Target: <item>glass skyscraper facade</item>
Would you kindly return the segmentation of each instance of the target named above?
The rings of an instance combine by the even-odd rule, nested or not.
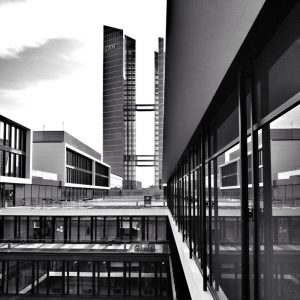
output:
[[[136,186],[136,148],[135,107],[136,102],[135,91],[135,86],[136,82],[135,75],[135,40],[127,36],[123,36],[123,30],[106,26],[104,26],[103,68],[103,158],[111,167],[112,173],[117,175],[123,177],[123,187],[127,189],[134,189]]]
[[[125,143],[124,154],[124,171],[123,184],[124,188],[131,189],[136,189],[136,65],[135,40],[125,35],[124,39],[125,43],[124,50],[125,50],[124,55],[124,121],[124,139]]]
[[[155,162],[154,166],[155,170],[155,183],[154,181],[155,186],[161,188],[162,180],[162,171],[163,149],[163,134],[164,112],[164,77],[165,61],[164,42],[164,38],[159,38],[158,46],[159,46],[158,52],[154,52],[155,58]]]

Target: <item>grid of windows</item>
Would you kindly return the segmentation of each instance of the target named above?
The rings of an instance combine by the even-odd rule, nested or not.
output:
[[[26,131],[19,126],[12,123],[5,119],[0,116],[0,175],[3,176],[15,177],[24,178],[25,176],[26,147]]]
[[[135,161],[130,158],[135,157],[136,153],[136,97],[135,93],[136,73],[135,75],[136,65],[135,40],[125,35],[125,45],[124,60],[125,78],[126,80],[124,86],[124,154],[123,158],[124,162],[124,166],[123,185],[125,189],[136,189],[136,165]]]
[[[90,217],[53,217],[49,216],[45,217],[33,216],[4,216],[0,218],[0,242],[26,242],[85,243],[104,243],[108,241],[119,242],[144,242],[142,241],[153,242],[158,241],[163,242],[167,242],[167,218],[163,216],[162,217],[140,216],[131,217],[127,216],[113,217],[106,216]]]
[[[123,118],[124,110],[124,83],[123,74],[124,52],[124,45],[123,30],[106,26],[104,26],[103,62],[103,129],[103,149],[104,161],[111,165],[113,173],[123,177],[123,158],[124,138],[124,134],[123,130],[124,126]],[[112,164],[111,156],[118,158],[116,163]],[[100,179],[96,179],[96,181],[101,181]],[[114,136],[111,135],[113,132]]]
[[[83,255],[81,260],[42,260],[38,259],[34,260],[25,260],[24,258],[17,260],[0,260],[0,294],[5,295],[11,295],[15,294],[22,295],[26,294],[30,295],[53,296],[63,295],[68,296],[95,296],[110,297],[114,298],[118,297],[130,297],[130,296],[149,299],[149,297],[157,297],[165,299],[171,299],[171,290],[169,262],[158,257],[151,262],[141,261],[99,260],[87,260]]]
[[[164,73],[165,63],[164,42],[164,38],[159,38],[158,48],[159,52],[155,52],[155,114],[155,150],[154,148],[155,156],[155,167],[154,165],[155,170],[154,175],[155,175],[154,182],[155,186],[161,188],[162,174],[163,145],[163,133],[164,111]]]
[[[88,185],[92,185],[92,160],[78,153],[67,148],[66,151],[67,158],[66,161],[67,161],[66,174],[67,183],[81,184]]]
[[[95,165],[95,185],[99,186],[103,186],[108,187],[109,185],[109,168],[101,164],[96,162]]]
[[[136,49],[135,40],[127,36],[123,36],[123,30],[106,26],[104,26],[104,40],[103,55],[104,59],[103,70],[103,126],[104,130],[103,135],[104,145],[103,143],[104,159],[112,168],[112,172],[124,178],[123,183],[124,188],[129,189],[136,188],[136,163],[133,161],[128,161],[127,157],[136,156]],[[96,179],[97,184],[106,184],[106,180],[97,176]]]

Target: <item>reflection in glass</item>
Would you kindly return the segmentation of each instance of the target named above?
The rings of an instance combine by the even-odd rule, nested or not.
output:
[[[300,299],[300,243],[299,239],[300,207],[299,195],[300,189],[300,119],[299,111],[300,105],[271,123],[263,127],[261,132],[262,150],[263,183],[261,186],[261,194],[260,205],[261,212],[260,226],[261,230],[260,265],[261,274],[260,279],[261,291],[261,297],[266,300],[275,299]]]

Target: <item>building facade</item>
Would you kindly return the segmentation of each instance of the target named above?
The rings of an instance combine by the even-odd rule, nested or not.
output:
[[[136,122],[136,103],[135,90],[136,86],[135,67],[135,40],[127,36],[123,36],[123,30],[106,26],[104,26],[103,67],[103,155],[104,161],[110,165],[113,173],[123,178],[123,186],[127,189],[134,189],[136,185],[136,164],[135,160],[136,150],[136,130],[135,126]]]
[[[163,154],[163,135],[164,113],[164,78],[165,62],[164,39],[159,37],[158,48],[158,52],[155,52],[155,73],[154,71],[155,77],[155,104],[154,108],[155,114],[155,144],[154,155],[155,153],[154,169],[155,179],[154,184],[157,188],[161,188],[162,184],[162,176]]]
[[[62,131],[33,131],[33,161],[32,165],[35,170],[57,174],[57,179],[64,188],[62,198],[66,197],[72,199],[92,198],[103,195],[110,187],[110,167],[101,161],[101,154],[91,148],[66,132]]]
[[[164,137],[164,178],[168,185],[168,205],[190,253],[190,259],[195,261],[203,277],[203,290],[209,290],[215,299],[234,300],[242,299],[247,300],[296,299],[300,298],[300,237],[299,233],[300,219],[300,168],[299,143],[300,105],[299,74],[300,5],[298,1],[278,2],[270,1],[224,2],[213,5],[202,2],[202,9],[198,9],[198,2],[184,3],[169,1],[167,14],[165,126]]]
[[[169,232],[167,210],[161,211],[157,215],[148,210],[135,210],[127,213],[120,209],[116,211],[108,210],[103,215],[103,210],[84,210],[71,211],[55,210],[51,212],[42,209],[33,211],[24,209],[11,211],[7,210],[0,212],[0,251],[1,255],[0,264],[0,292],[1,298],[30,299],[34,297],[40,299],[50,298],[62,299],[66,297],[79,298],[85,296],[95,299],[103,298],[108,299],[174,299],[174,278],[169,241]]]
[[[17,204],[16,199],[20,193],[20,186],[31,183],[31,130],[5,117],[0,115],[0,207],[13,206]]]

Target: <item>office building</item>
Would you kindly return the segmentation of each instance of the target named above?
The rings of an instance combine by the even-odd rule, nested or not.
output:
[[[103,160],[110,165],[113,173],[123,178],[123,187],[126,189],[136,189],[136,90],[136,82],[135,65],[136,61],[135,50],[135,40],[127,36],[123,36],[123,30],[106,26],[104,26],[103,66]]]
[[[214,299],[240,300],[300,299],[300,234],[300,180],[299,132],[300,116],[300,53],[299,49],[300,27],[300,1],[256,1],[240,2],[236,1],[212,3],[208,1],[197,1],[191,2],[169,1],[167,12],[165,116],[164,129],[164,161],[163,178],[168,184],[168,205],[185,242],[192,262],[202,275],[201,287],[197,288],[191,270],[182,264],[193,299],[201,299],[200,289],[210,292]]]
[[[154,167],[155,179],[154,184],[157,188],[161,188],[162,184],[162,175],[163,153],[163,134],[164,112],[164,77],[165,61],[164,42],[164,38],[159,38],[158,47],[158,52],[155,52],[155,105],[154,109],[155,113],[155,147],[154,152],[155,156]]]
[[[18,199],[20,194],[22,194],[22,187],[26,184],[31,184],[31,130],[5,117],[0,115],[0,207],[12,206],[19,205],[16,202],[16,198]]]
[[[86,198],[92,198],[101,197],[105,195],[110,187],[110,167],[101,161],[101,154],[96,151],[64,131],[33,131],[33,160],[32,165],[34,170],[56,174],[62,188],[58,190],[59,197],[74,200]]]
[[[0,182],[1,191],[0,196],[0,207],[21,206],[32,206],[49,204],[50,200],[53,202],[66,201],[76,201],[84,199],[102,198],[110,188],[110,167],[101,161],[101,154],[96,151],[64,131],[37,131],[32,133],[31,130],[18,123],[3,116],[0,116],[0,169],[1,171]]]

